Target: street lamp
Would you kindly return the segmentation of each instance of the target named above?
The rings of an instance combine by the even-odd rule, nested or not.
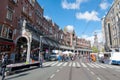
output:
[[[44,36],[40,36],[40,40],[39,49],[39,62],[40,60],[40,55],[41,49],[42,37]]]

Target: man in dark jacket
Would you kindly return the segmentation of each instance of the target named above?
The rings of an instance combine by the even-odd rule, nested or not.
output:
[[[8,64],[8,55],[7,54],[3,54],[2,57],[2,80],[4,80],[5,76],[5,72],[7,64]]]

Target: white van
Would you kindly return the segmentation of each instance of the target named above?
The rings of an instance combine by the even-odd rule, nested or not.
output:
[[[120,65],[120,52],[112,52],[111,55],[110,60],[110,64],[116,64]]]

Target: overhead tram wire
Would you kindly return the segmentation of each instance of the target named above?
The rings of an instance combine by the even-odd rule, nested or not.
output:
[[[90,25],[90,20],[86,25],[82,33],[80,34],[83,35],[85,33],[88,28],[89,23]],[[95,11],[99,11],[99,7],[100,3],[104,0],[100,0],[98,5],[95,10]]]

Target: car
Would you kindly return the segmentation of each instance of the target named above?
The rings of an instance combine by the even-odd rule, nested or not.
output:
[[[56,53],[51,53],[49,57],[49,60],[52,61],[56,61],[57,60],[57,56]]]

